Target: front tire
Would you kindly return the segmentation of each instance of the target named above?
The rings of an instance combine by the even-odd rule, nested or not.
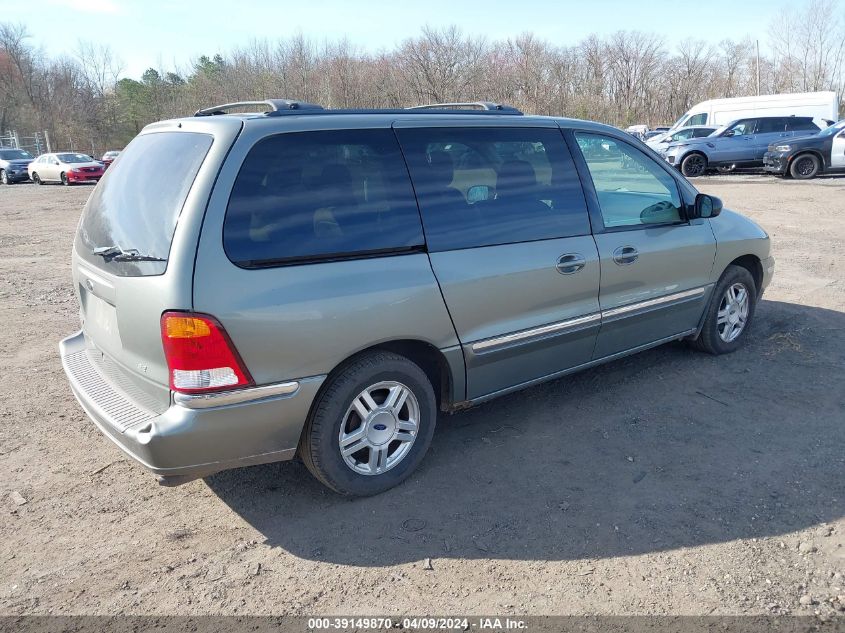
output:
[[[413,472],[422,460],[431,442],[436,424],[437,402],[431,383],[421,368],[406,358],[390,352],[365,353],[353,360],[336,375],[330,378],[312,409],[300,440],[299,454],[309,471],[322,483],[340,494],[352,496],[368,496],[383,492],[399,484]]]
[[[686,177],[695,177],[702,176],[705,174],[707,166],[707,160],[702,154],[696,153],[692,153],[684,158],[681,164],[681,172]]]
[[[792,177],[799,180],[810,179],[816,176],[820,169],[820,162],[817,156],[810,154],[802,154],[793,159],[789,171]]]
[[[3,185],[7,185],[11,184],[7,173],[5,169],[1,169],[3,170],[0,170],[0,181]]]
[[[70,183],[66,173],[62,172],[60,176],[61,182],[64,186],[70,186]]]
[[[748,269],[730,264],[725,271],[716,286],[705,316],[701,331],[692,344],[698,349],[716,355],[734,352],[745,343],[755,312],[758,293],[754,279]]]
[[[40,177],[35,171],[32,175],[32,179],[37,185],[41,185],[44,183],[43,182]]]

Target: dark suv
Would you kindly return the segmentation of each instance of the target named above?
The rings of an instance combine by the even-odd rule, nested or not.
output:
[[[18,182],[29,180],[28,165],[34,160],[33,156],[24,150],[13,148],[4,148],[0,150],[0,181],[3,184],[12,184]]]
[[[796,136],[805,136],[819,132],[824,125],[810,117],[781,116],[777,117],[760,117],[739,119],[727,125],[709,137],[685,140],[670,144],[661,153],[670,164],[678,168],[687,177],[703,176],[708,170],[729,171],[735,168],[763,167],[763,157],[770,144],[781,142]]]

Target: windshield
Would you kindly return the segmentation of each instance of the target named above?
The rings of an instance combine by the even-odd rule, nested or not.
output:
[[[120,160],[107,170],[85,207],[76,242],[77,253],[88,262],[121,276],[155,275],[164,273],[176,224],[189,191],[214,138],[206,134],[182,132],[158,132],[137,136],[121,154]],[[133,257],[102,257],[105,251],[131,253]]]
[[[34,157],[27,152],[23,150],[17,149],[2,149],[0,152],[0,159],[5,160],[12,160],[23,159],[30,160]]]
[[[845,129],[845,119],[827,128],[818,133],[817,136],[832,136],[837,134],[841,130]]]
[[[58,159],[62,162],[67,164],[80,163],[84,163],[93,162],[93,159],[89,156],[84,154],[74,153],[63,153],[56,155]]]

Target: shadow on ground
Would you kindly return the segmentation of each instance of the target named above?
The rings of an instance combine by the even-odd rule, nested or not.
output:
[[[419,470],[402,486],[374,498],[347,500],[323,489],[297,461],[221,473],[205,481],[216,494],[272,544],[307,559],[357,566],[396,564],[432,557],[544,560],[605,558],[785,533],[842,517],[845,511],[845,313],[764,300],[748,346],[731,356],[713,357],[672,344],[494,401],[463,413],[442,417],[430,451]]]

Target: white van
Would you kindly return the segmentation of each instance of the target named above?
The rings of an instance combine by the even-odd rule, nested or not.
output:
[[[718,99],[708,100],[695,105],[672,126],[670,132],[685,126],[700,125],[721,126],[746,117],[773,116],[797,116],[812,117],[829,121],[839,120],[839,101],[835,92],[811,92]]]

